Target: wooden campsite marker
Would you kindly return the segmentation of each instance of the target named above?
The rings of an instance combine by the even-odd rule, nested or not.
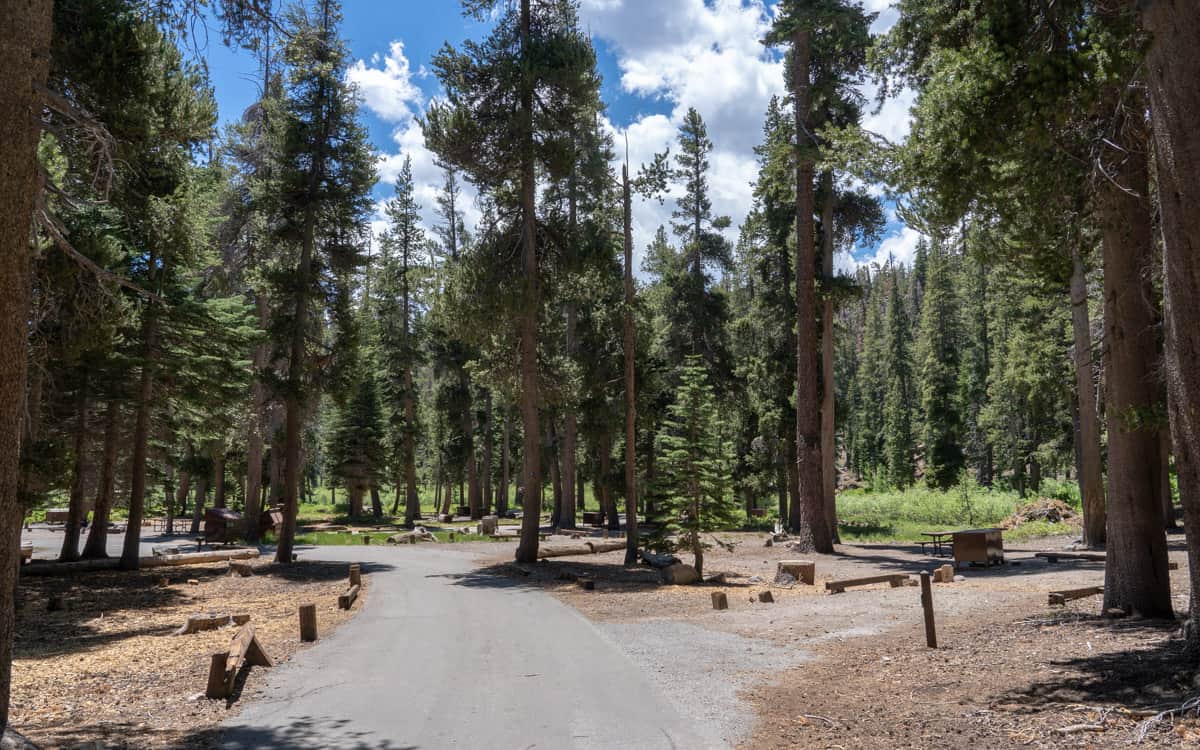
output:
[[[927,571],[920,572],[921,602],[923,608],[926,637],[928,647],[936,649],[937,645],[932,599],[930,575]]]
[[[349,584],[352,586],[361,584],[361,573],[360,564],[354,563],[356,564],[350,564],[349,569]]]
[[[726,592],[712,592],[711,596],[713,609],[722,610],[728,609],[728,602]]]
[[[315,642],[318,638],[316,605],[312,603],[299,605],[299,617],[300,637],[302,642]]]

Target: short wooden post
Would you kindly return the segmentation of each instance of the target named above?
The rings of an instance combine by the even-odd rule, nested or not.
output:
[[[722,610],[728,609],[728,605],[727,594],[724,592],[712,592],[711,596],[713,609]]]
[[[774,601],[773,595],[771,591],[760,591],[758,594],[758,601],[764,603],[773,603]]]
[[[365,545],[369,545],[371,540],[371,539],[370,535],[363,535],[362,538],[362,543]]]
[[[928,647],[937,649],[937,642],[933,609],[931,587],[930,574],[926,571],[920,572],[921,600],[924,614],[924,618],[926,637]]]
[[[356,564],[350,564],[349,569],[349,585],[361,585],[361,573],[360,564],[354,563]]]
[[[229,687],[226,677],[226,667],[229,651],[213,653],[211,659],[206,694],[207,698],[218,699],[229,697]]]
[[[316,606],[312,603],[302,604],[299,608],[299,615],[300,637],[302,642],[315,642],[318,638],[317,619]]]

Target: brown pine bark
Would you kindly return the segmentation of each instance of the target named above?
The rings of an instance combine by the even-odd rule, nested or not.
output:
[[[201,530],[207,498],[209,486],[210,478],[202,474],[197,477],[195,489],[191,523],[189,534],[194,535],[199,534]]]
[[[156,363],[158,352],[157,342],[159,310],[156,303],[147,301],[145,306],[142,330],[142,357],[132,449],[129,509],[120,565],[123,570],[137,570],[140,558],[140,535],[143,516],[146,490],[146,467]],[[157,282],[164,270],[158,263],[155,251],[151,249],[149,256],[149,266],[152,270],[152,282]]]
[[[41,109],[35,90],[47,82],[53,3],[49,0],[18,0],[4,3],[0,24],[0,122],[0,353],[0,469],[0,592],[15,591],[23,510],[18,496],[22,417],[25,404],[29,285],[30,237],[35,197],[39,189],[37,155]],[[7,726],[10,693],[14,605],[12,596],[0,595],[0,734]]]
[[[549,448],[549,458],[550,480],[552,491],[552,506],[550,524],[552,528],[557,528],[561,516],[563,505],[563,480],[561,466],[562,457],[558,447],[558,441],[553,419],[550,419],[546,441]]]
[[[821,449],[824,514],[831,541],[837,541],[839,536],[836,505],[834,347],[834,306],[832,296],[826,292],[823,302],[821,345]],[[832,171],[825,171],[822,176],[824,199],[822,203],[822,271],[825,281],[833,278],[834,233],[834,218],[836,195]]]
[[[251,382],[250,402],[251,406],[247,421],[247,456],[245,516],[245,540],[249,543],[256,543],[259,539],[259,520],[261,511],[262,471],[264,448],[264,425],[267,394],[261,375],[267,365],[270,352],[270,342],[262,341],[254,346],[252,353],[253,376]],[[269,311],[265,294],[260,291],[255,294],[255,301],[259,327],[265,331],[269,323]]]
[[[64,530],[64,537],[59,557],[60,562],[70,562],[79,559],[79,545],[82,521],[85,513],[84,504],[86,457],[86,443],[88,400],[87,380],[84,374],[76,400],[76,420],[73,444],[74,458],[72,481],[69,497],[68,517]]]
[[[1085,545],[1092,547],[1103,547],[1105,543],[1106,514],[1102,470],[1099,421],[1096,400],[1085,270],[1078,247],[1071,248],[1072,272],[1070,283],[1070,297],[1072,313],[1074,361],[1079,421],[1079,481],[1084,519],[1083,536]]]
[[[482,514],[486,516],[490,514],[492,499],[493,451],[493,422],[492,399],[490,391],[484,391],[485,421],[482,431],[481,468],[480,475],[482,506]]]
[[[624,563],[627,567],[637,565],[638,558],[636,455],[636,400],[635,361],[633,316],[634,294],[632,263],[631,196],[627,163],[622,169],[623,187],[624,275],[623,348],[624,360],[625,418],[625,452],[626,537],[627,541]]]
[[[800,549],[829,553],[834,551],[825,514],[824,489],[822,476],[820,409],[818,394],[818,376],[815,289],[815,243],[813,213],[814,146],[809,129],[810,89],[809,79],[810,30],[800,29],[794,33],[792,53],[794,114],[797,138],[796,170],[796,242],[795,257],[796,335],[796,426],[795,479],[797,494],[790,510],[789,524]]]
[[[1193,618],[1186,632],[1194,652],[1200,652],[1200,628],[1195,627],[1194,616],[1200,606],[1200,213],[1195,209],[1200,203],[1200,132],[1195,125],[1200,118],[1200,52],[1195,41],[1200,38],[1200,16],[1190,0],[1142,0],[1138,3],[1144,28],[1153,35],[1144,66],[1153,117],[1157,188],[1163,235],[1166,346],[1165,369],[1176,469],[1188,543]]]
[[[503,425],[502,470],[501,484],[496,504],[497,515],[503,516],[508,513],[509,505],[510,465],[511,454],[510,447],[510,420],[507,407],[505,411]]]
[[[119,436],[118,421],[119,409],[115,400],[110,400],[106,406],[104,420],[104,443],[92,523],[82,554],[85,559],[107,558],[107,531],[110,512],[113,504],[115,475],[119,444]],[[186,485],[186,474],[182,484]]]
[[[520,198],[522,214],[521,255],[524,283],[519,329],[519,348],[521,387],[520,404],[523,432],[522,441],[522,464],[523,512],[520,541],[516,553],[517,562],[536,563],[539,539],[541,482],[540,451],[540,426],[537,359],[537,329],[540,305],[540,289],[536,237],[535,199],[536,181],[534,158],[533,107],[534,83],[530,78],[530,61],[533,53],[530,46],[531,24],[530,0],[520,0],[520,41],[524,72],[520,95],[520,116],[527,130],[523,135],[520,177]]]
[[[225,450],[223,445],[218,445],[214,447],[213,458],[213,466],[214,476],[213,480],[214,496],[214,508],[225,508],[227,504],[226,499]]]
[[[1169,617],[1173,615],[1167,566],[1167,551],[1156,475],[1159,458],[1158,424],[1154,417],[1159,394],[1156,375],[1157,355],[1153,293],[1149,272],[1154,255],[1147,162],[1134,122],[1116,131],[1127,133],[1126,145],[1112,169],[1112,179],[1101,181],[1100,207],[1102,215],[1106,344],[1105,376],[1108,441],[1107,526],[1104,609],[1121,609],[1148,617]]]
[[[467,503],[471,520],[479,520],[482,516],[482,505],[474,436],[475,429],[474,406],[470,395],[471,385],[468,377],[464,369],[462,376],[462,383],[468,399],[462,415],[462,427],[465,446],[465,455],[467,479]]]
[[[1163,511],[1164,529],[1169,530],[1177,529],[1178,525],[1174,505],[1172,488],[1170,478],[1170,460],[1172,448],[1169,425],[1165,425],[1159,430],[1160,452],[1160,459],[1156,474],[1159,493],[1159,501]]]

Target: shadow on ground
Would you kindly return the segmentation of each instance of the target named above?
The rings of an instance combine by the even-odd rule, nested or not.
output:
[[[1071,624],[1071,638],[1087,641],[1090,631],[1099,635],[1114,631],[1136,640],[1137,646],[1118,651],[1099,653],[1047,662],[1055,672],[1051,676],[1010,691],[998,700],[1020,705],[1024,710],[1032,713],[1049,706],[1065,704],[1109,705],[1140,709],[1161,710],[1177,706],[1196,693],[1196,670],[1184,666],[1191,663],[1184,639],[1174,637],[1180,625],[1178,621],[1129,619],[1114,620],[1091,616],[1082,616]]]

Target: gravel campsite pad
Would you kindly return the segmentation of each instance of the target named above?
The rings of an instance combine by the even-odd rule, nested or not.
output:
[[[1167,716],[1147,724],[1145,720],[1200,693],[1190,675],[1179,676],[1178,624],[1100,618],[1100,597],[1083,598],[1058,608],[1047,605],[1049,592],[1103,585],[1103,562],[1078,560],[1049,563],[1034,556],[1036,551],[1062,551],[1072,539],[1061,537],[1023,541],[1005,549],[1005,565],[986,569],[963,566],[959,580],[932,588],[940,649],[926,648],[919,587],[875,584],[832,595],[825,592],[826,580],[931,570],[948,562],[905,544],[840,545],[835,556],[800,554],[780,542],[766,548],[763,534],[723,533],[716,535],[732,549],[715,544],[705,554],[704,577],[724,573],[724,582],[667,587],[649,567],[622,568],[620,551],[591,556],[556,558],[520,568],[494,559],[495,569],[546,589],[587,616],[660,686],[682,713],[711,735],[744,748],[839,747],[897,748],[983,744],[992,747],[1125,746],[1140,736],[1145,746],[1200,743],[1200,728],[1192,718]],[[801,558],[816,562],[816,585],[772,583],[778,561]],[[1180,537],[1171,537],[1171,560],[1181,565],[1171,576],[1177,612],[1187,610],[1186,558]],[[726,592],[729,609],[713,610],[712,593]],[[591,591],[575,584],[578,578],[595,580]],[[761,591],[771,591],[773,604],[759,601]]]
[[[257,638],[276,665],[299,650],[297,604],[305,602],[317,603],[320,632],[327,633],[361,609],[358,604],[349,612],[337,610],[337,596],[346,589],[347,565],[305,562],[285,567],[254,559],[249,578],[232,574],[226,564],[182,566],[129,573],[101,572],[62,577],[21,577],[23,604],[16,623],[11,720],[29,738],[44,748],[75,747],[84,742],[104,741],[107,748],[177,748],[197,745],[193,738],[225,718],[256,691],[263,674],[254,667],[237,683],[233,701],[204,699],[207,673],[212,653],[227,650],[235,629],[231,627],[188,635],[173,635],[190,615],[206,613],[250,614]],[[62,595],[64,610],[47,612],[50,595]]]

